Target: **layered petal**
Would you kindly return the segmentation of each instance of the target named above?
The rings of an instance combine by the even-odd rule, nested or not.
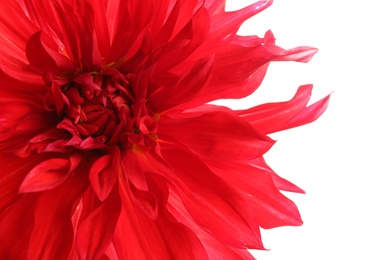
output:
[[[76,235],[76,245],[79,258],[83,260],[88,259],[100,259],[107,249],[113,238],[116,225],[121,209],[122,203],[118,191],[116,190],[111,192],[104,202],[90,213],[85,219],[80,222]]]
[[[234,186],[250,206],[257,217],[257,224],[263,228],[274,228],[274,227],[290,225],[295,226],[303,224],[297,208],[293,202],[283,195],[275,185],[272,177],[268,172],[260,168],[250,164],[239,162],[227,162],[223,164],[211,165],[211,168],[218,176],[223,177],[226,182]],[[225,173],[229,170],[229,174]]]
[[[219,178],[203,163],[195,156],[185,151],[175,150],[167,150],[163,154],[167,161],[171,166],[178,179],[174,182],[180,197],[192,218],[209,233],[224,244],[239,248],[263,248],[261,241],[259,239],[259,231],[255,223],[252,213],[238,193]]]
[[[197,116],[179,120],[160,120],[159,129],[163,141],[164,135],[172,136],[175,140],[184,145],[200,156],[212,160],[224,161],[235,160],[246,160],[255,158],[263,154],[270,149],[274,142],[269,138],[258,133],[245,121],[230,113],[219,111],[202,114]]]
[[[161,193],[158,200],[159,208],[159,213],[156,220],[152,220],[148,218],[140,211],[134,205],[130,200],[128,187],[125,182],[120,181],[120,190],[123,201],[122,213],[118,219],[118,223],[113,242],[117,254],[119,259],[130,259],[134,258],[141,259],[206,259],[206,254],[200,241],[190,229],[177,221],[173,217],[164,207],[166,196],[168,191],[165,182],[159,177],[153,179],[149,184],[152,190],[157,193]],[[127,237],[124,242],[122,237]]]
[[[74,235],[71,217],[72,217],[74,208],[77,204],[86,184],[80,177],[74,177],[67,180],[68,181],[56,189],[42,193],[37,200],[34,211],[34,227],[31,234],[28,250],[28,256],[34,259],[52,259],[53,257],[56,259],[66,259],[71,249]]]

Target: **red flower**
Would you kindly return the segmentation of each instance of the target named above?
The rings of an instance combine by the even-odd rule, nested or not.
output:
[[[269,6],[271,1],[263,0],[236,12],[224,12],[225,0],[44,0],[0,0],[0,164],[0,259],[252,259],[246,248],[263,249],[258,226],[266,228],[302,224],[297,207],[278,190],[302,192],[299,188],[275,174],[265,163],[262,156],[275,142],[265,135],[314,121],[326,109],[328,97],[306,108],[312,87],[308,85],[299,88],[294,98],[286,102],[260,105],[247,110],[236,111],[223,107],[205,104],[216,99],[246,97],[259,87],[270,61],[292,61],[307,62],[317,52],[314,48],[302,47],[286,50],[276,46],[272,32],[267,32],[264,38],[236,36],[237,30],[244,21]]]

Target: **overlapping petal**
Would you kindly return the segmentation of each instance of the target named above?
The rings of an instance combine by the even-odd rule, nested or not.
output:
[[[272,147],[274,141],[268,137],[260,134],[254,129],[244,120],[230,113],[219,111],[202,114],[198,116],[191,115],[191,117],[178,120],[177,119],[167,120],[162,119],[159,125],[160,136],[164,141],[164,134],[169,135],[181,144],[183,144],[195,153],[204,158],[211,160],[225,161],[234,160],[248,160],[253,159],[262,155]]]

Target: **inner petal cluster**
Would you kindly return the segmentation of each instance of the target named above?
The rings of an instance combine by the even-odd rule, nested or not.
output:
[[[44,99],[44,105],[47,110],[52,111],[56,111],[58,119],[58,124],[56,127],[67,131],[69,135],[75,137],[80,141],[88,139],[103,145],[119,145],[122,147],[131,147],[136,144],[145,144],[145,138],[150,139],[157,130],[156,116],[153,117],[153,112],[147,108],[144,101],[146,97],[137,96],[132,88],[133,80],[133,74],[123,74],[113,68],[102,69],[100,72],[81,72],[67,80],[53,80],[50,84]]]

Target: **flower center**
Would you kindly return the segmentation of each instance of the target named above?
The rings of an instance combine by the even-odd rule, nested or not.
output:
[[[135,91],[132,87],[133,79],[132,75],[125,75],[112,68],[102,70],[100,73],[94,72],[82,72],[78,74],[70,80],[59,81],[51,81],[51,87],[45,97],[45,107],[49,110],[55,110],[59,119],[59,123],[56,128],[65,130],[74,137],[76,136],[81,140],[89,139],[104,145],[118,145],[127,147],[131,147],[135,144],[143,144],[147,143],[149,139],[155,139],[155,133],[157,129],[156,115],[153,119],[153,113],[147,109],[145,102],[145,97]]]

